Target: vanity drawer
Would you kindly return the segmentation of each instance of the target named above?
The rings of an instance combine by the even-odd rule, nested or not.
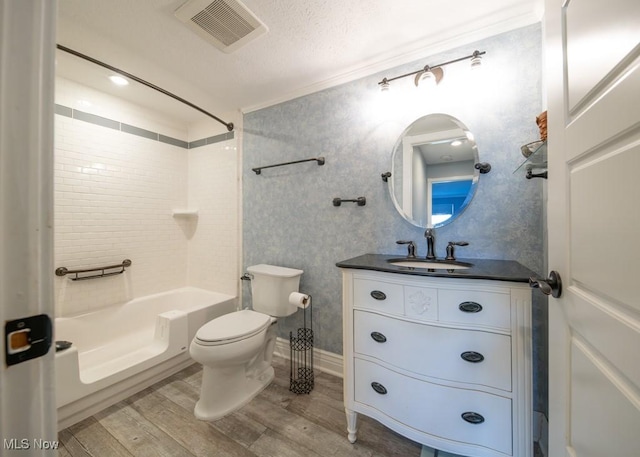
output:
[[[386,313],[401,315],[403,314],[404,293],[402,285],[382,281],[365,279],[354,279],[354,307],[361,308],[365,308]]]
[[[466,330],[447,328],[395,319],[363,311],[354,311],[354,349],[356,353],[367,355],[408,371],[435,378],[493,387],[507,391],[511,391],[511,338],[505,335],[475,330]]]
[[[462,389],[455,389],[405,376],[379,366],[373,363],[355,358],[355,401],[374,408],[402,423],[429,434],[455,441],[483,446],[512,456],[511,399],[478,391]]]
[[[511,317],[510,294],[494,292],[439,289],[438,293],[439,313],[439,321],[444,322],[488,326],[507,330],[511,329]]]

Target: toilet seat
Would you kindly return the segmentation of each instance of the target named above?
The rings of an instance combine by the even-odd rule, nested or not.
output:
[[[259,333],[271,324],[272,320],[270,316],[250,310],[243,310],[235,312],[229,313],[214,319],[201,327],[196,333],[194,341],[201,345],[212,346],[227,344],[242,340],[250,337]]]

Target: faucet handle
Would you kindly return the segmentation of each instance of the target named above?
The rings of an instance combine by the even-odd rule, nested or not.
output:
[[[406,244],[408,249],[407,259],[408,258],[414,258],[416,257],[415,252],[415,244],[413,241],[407,240],[399,240],[395,242],[400,245]]]
[[[469,243],[465,241],[450,241],[447,246],[446,249],[446,254],[445,260],[447,260],[451,261],[455,260],[454,251],[454,247],[457,246],[465,246],[469,245]]]

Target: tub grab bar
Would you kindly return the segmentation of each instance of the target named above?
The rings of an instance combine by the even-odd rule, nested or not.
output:
[[[121,264],[112,265],[87,269],[69,270],[65,267],[60,267],[55,270],[55,274],[58,276],[64,276],[68,274],[75,274],[75,277],[69,278],[74,281],[79,280],[84,280],[116,275],[121,274],[125,272],[125,267],[128,267],[132,265],[132,261],[128,259],[124,259]],[[99,272],[101,273],[80,277],[79,274],[84,273],[89,273],[92,272]],[[105,273],[105,270],[115,269],[120,267],[120,271]]]

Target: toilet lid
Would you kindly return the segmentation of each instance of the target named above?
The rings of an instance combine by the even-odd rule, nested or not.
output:
[[[196,334],[196,339],[206,343],[212,343],[243,339],[261,331],[269,325],[271,321],[271,317],[267,315],[250,310],[242,310],[235,312],[229,313],[214,319],[201,327]]]

